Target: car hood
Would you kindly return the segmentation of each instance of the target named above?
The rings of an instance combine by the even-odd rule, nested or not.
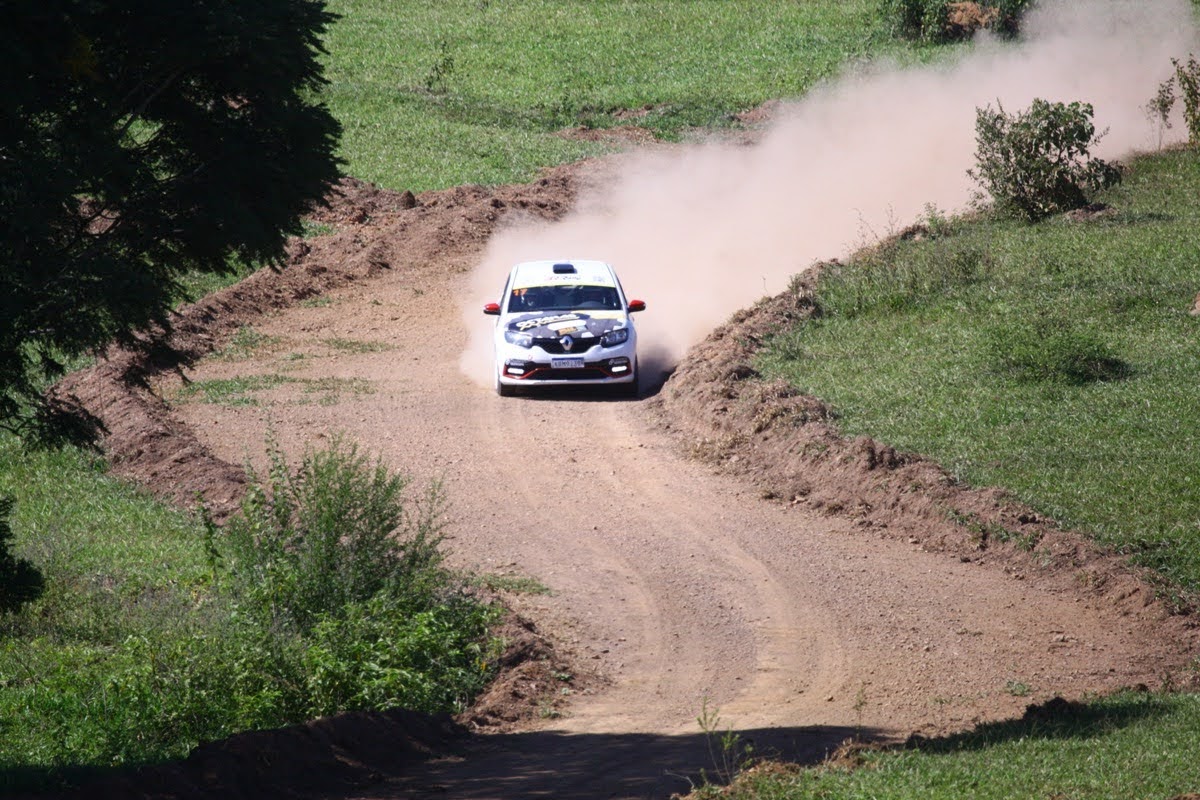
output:
[[[502,318],[501,325],[504,330],[530,334],[535,339],[555,338],[568,335],[584,338],[599,337],[612,329],[628,326],[628,317],[623,311],[579,310],[580,311],[544,312],[509,314]]]

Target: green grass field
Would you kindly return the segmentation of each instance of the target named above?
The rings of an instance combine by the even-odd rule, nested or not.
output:
[[[701,793],[736,800],[955,800],[992,800],[1068,798],[1072,800],[1128,800],[1135,798],[1164,800],[1194,792],[1200,784],[1200,696],[1126,693],[1095,701],[1065,713],[1052,721],[1017,721],[982,725],[973,731],[905,749],[863,753],[863,763],[854,769],[832,766],[807,769],[785,776],[771,771],[749,772],[729,794]]]
[[[728,128],[734,114],[773,98],[797,96],[856,62],[888,57],[910,62],[937,52],[894,42],[881,34],[873,0],[782,3],[756,0],[449,0],[432,4],[415,0],[333,0],[329,8],[342,16],[328,37],[326,102],[345,127],[342,151],[349,173],[391,188],[419,191],[469,183],[492,184],[530,180],[540,168],[602,152],[604,146],[565,139],[554,132],[576,126],[603,128],[626,123],[644,126],[664,138],[678,138],[693,128]]]

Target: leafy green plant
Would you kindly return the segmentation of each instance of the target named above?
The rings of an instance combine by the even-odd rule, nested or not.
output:
[[[1090,104],[1078,102],[1068,104],[1035,99],[1028,110],[1009,116],[1000,105],[976,110],[976,167],[967,172],[992,198],[1002,211],[1019,214],[1032,221],[1089,204],[1088,194],[1117,185],[1121,180],[1120,168],[1090,155],[1090,149],[1100,140],[1092,122],[1094,110]]]
[[[980,29],[989,29],[1007,37],[1019,33],[1020,19],[1033,0],[996,0],[992,2],[958,3],[947,0],[880,0],[880,14],[892,36],[929,42],[946,42],[967,38]]]
[[[306,653],[308,714],[324,715],[346,710],[404,708],[432,713],[463,709],[491,675],[492,652],[485,636],[495,613],[462,595],[414,613],[411,604],[393,594],[379,593],[364,602],[347,604],[338,616],[326,616],[312,631],[312,643]]]
[[[945,9],[948,4],[947,0],[882,0],[880,7],[880,14],[891,33],[896,36],[913,39],[932,39],[932,32],[939,29],[945,16]]]
[[[439,41],[437,48],[437,57],[424,78],[423,85],[426,91],[431,94],[445,94],[448,90],[448,81],[455,71],[456,65],[454,56],[450,49],[449,39],[444,38]]]
[[[293,473],[278,449],[272,449],[268,482],[253,482],[240,511],[226,526],[224,560],[238,596],[273,623],[287,624],[307,633],[325,616],[339,614],[348,604],[365,602],[381,593],[404,599],[415,609],[429,605],[446,581],[439,545],[444,524],[444,498],[439,485],[430,486],[422,502],[408,503],[404,495],[410,480],[390,472],[380,461],[371,462],[353,446],[337,440],[326,450],[307,452]]]

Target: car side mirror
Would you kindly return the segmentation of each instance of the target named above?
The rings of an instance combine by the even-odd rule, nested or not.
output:
[[[486,315],[500,315],[501,311],[499,303],[492,302],[486,304],[483,309],[483,313]]]
[[[634,299],[629,301],[627,310],[630,313],[643,311],[647,308],[645,302],[639,299]]]

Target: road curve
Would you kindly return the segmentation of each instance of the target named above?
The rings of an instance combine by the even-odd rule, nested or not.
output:
[[[339,433],[421,482],[440,479],[452,504],[448,546],[458,567],[536,577],[552,594],[518,596],[513,601],[577,659],[611,679],[604,690],[574,697],[568,714],[525,733],[480,738],[466,758],[447,760],[371,789],[370,797],[411,796],[440,786],[453,797],[667,797],[701,769],[717,768],[696,718],[706,706],[745,740],[811,761],[850,734],[901,736],[913,731],[934,733],[1019,714],[1028,702],[1155,680],[1131,621],[1071,594],[1038,587],[1000,569],[954,559],[860,530],[841,518],[778,504],[686,457],[687,446],[652,425],[642,401],[596,399],[575,393],[539,398],[500,398],[462,375],[457,364],[467,338],[456,303],[467,281],[461,267],[433,262],[380,275],[329,294],[327,303],[301,304],[255,323],[268,342],[247,359],[203,361],[188,376],[194,381],[267,373],[290,379],[256,395],[258,405],[232,407],[181,402],[176,412],[216,454],[231,461],[261,463],[268,430],[292,456]]]

